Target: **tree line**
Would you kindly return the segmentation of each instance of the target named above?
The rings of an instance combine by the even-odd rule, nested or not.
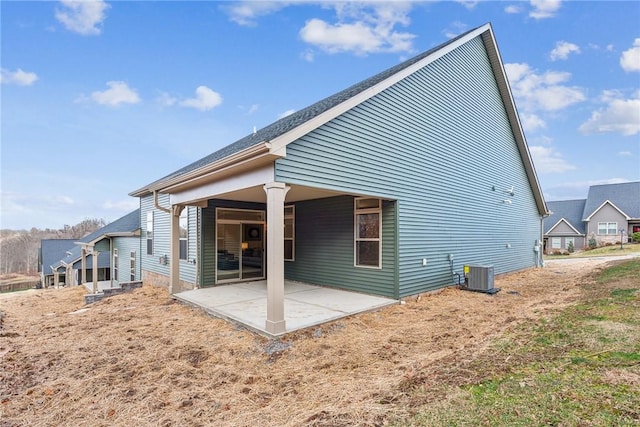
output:
[[[38,270],[38,253],[42,239],[79,239],[106,225],[105,219],[86,219],[81,222],[73,226],[65,225],[60,229],[39,229],[34,227],[29,230],[0,230],[0,274],[16,273],[27,274],[35,274]]]

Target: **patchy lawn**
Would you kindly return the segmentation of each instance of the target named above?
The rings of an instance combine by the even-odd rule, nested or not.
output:
[[[534,269],[497,277],[494,284],[503,290],[494,296],[452,289],[370,313],[361,314],[287,336],[279,341],[270,341],[190,307],[174,302],[164,290],[147,287],[84,307],[84,288],[38,290],[0,295],[0,426],[86,426],[307,425],[340,426],[392,424],[465,425],[460,413],[470,410],[479,414],[466,425],[513,425],[512,421],[522,419],[522,425],[552,423],[568,411],[549,402],[575,401],[595,383],[610,389],[596,389],[567,425],[581,425],[576,421],[598,407],[594,402],[612,390],[637,391],[637,330],[603,302],[600,311],[592,311],[592,300],[624,304],[638,318],[638,295],[633,289],[640,287],[625,276],[598,283],[593,274],[606,264],[606,259],[566,263],[550,261],[545,269]],[[629,398],[610,395],[612,420],[638,420],[638,405],[628,406]],[[518,403],[515,395],[534,393],[538,396],[547,389],[548,403],[533,414],[513,404],[535,407],[536,401]],[[581,368],[602,374],[581,384]],[[548,410],[563,410],[556,418],[535,418]],[[591,330],[577,320],[586,309]],[[576,384],[575,390],[563,388],[557,378]],[[480,412],[483,406],[491,407],[490,414]],[[539,376],[554,371],[559,377]],[[637,392],[630,394],[637,404]]]

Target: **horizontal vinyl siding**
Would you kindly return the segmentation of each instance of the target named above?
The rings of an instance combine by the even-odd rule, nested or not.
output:
[[[449,255],[453,255],[453,270],[461,273],[463,264],[474,263],[493,265],[497,274],[535,265],[534,243],[540,236],[540,217],[482,41],[478,38],[446,55],[386,90],[289,145],[286,158],[276,161],[276,180],[284,182],[360,194],[374,195],[398,201],[400,297],[438,288],[453,283]],[[512,186],[516,195],[511,196],[505,191]],[[421,265],[425,257],[428,265]]]
[[[142,269],[148,271],[167,276],[170,274],[170,253],[171,219],[169,213],[156,209],[154,205],[153,195],[142,198],[141,203],[141,261]],[[194,284],[196,265],[183,260],[180,263],[180,279]],[[147,246],[146,242],[147,236],[147,212],[154,211],[153,238],[153,255],[147,255]],[[169,195],[165,194],[158,194],[158,202],[161,207],[170,207]],[[161,264],[159,258],[166,255],[169,262],[165,265]],[[190,229],[189,235],[192,236],[191,228],[195,228],[190,221],[189,227]],[[191,213],[189,218],[192,219]]]
[[[382,234],[383,250],[382,269],[354,267],[354,198],[350,196],[341,196],[295,203],[295,262],[285,262],[285,278],[313,284],[337,287],[345,289],[394,297],[395,283],[395,209],[393,202],[385,202],[383,206],[382,223],[383,227]]]
[[[119,282],[127,282],[131,280],[130,275],[131,270],[130,265],[131,252],[135,252],[136,256],[136,263],[135,276],[134,280],[141,280],[140,267],[140,237],[115,237],[113,240],[114,249],[118,249],[118,260]]]

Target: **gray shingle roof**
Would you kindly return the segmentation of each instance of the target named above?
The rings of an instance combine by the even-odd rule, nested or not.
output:
[[[75,247],[74,243],[75,239],[43,239],[41,242],[41,251],[42,263],[41,268],[45,275],[52,274],[50,266],[55,266],[59,261],[67,256],[66,252],[71,250]]]
[[[586,201],[586,199],[581,199],[577,200],[555,201],[548,201],[547,206],[552,213],[549,217],[544,219],[544,233],[547,234],[553,226],[557,224],[562,219],[564,219],[581,234],[585,234],[585,225],[582,219],[582,215]]]
[[[311,120],[326,111],[357,95],[416,63],[477,29],[474,28],[442,44],[347,88],[279,120],[226,146],[219,150],[190,164],[146,186],[151,187],[163,181],[175,178],[215,162],[233,154],[266,141],[270,141]]]
[[[88,243],[100,238],[101,237],[106,237],[110,235],[122,233],[129,233],[137,231],[140,227],[140,209],[136,209],[136,210],[110,223],[79,240],[81,243]]]
[[[640,218],[640,182],[628,182],[630,183],[608,184],[590,186],[588,194],[582,217],[585,219],[594,213],[607,199],[631,218]]]

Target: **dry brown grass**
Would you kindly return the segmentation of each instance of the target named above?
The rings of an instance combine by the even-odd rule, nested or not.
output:
[[[226,322],[208,317],[202,311],[174,302],[164,289],[147,287],[83,307],[83,288],[32,291],[0,297],[0,310],[5,313],[0,329],[0,426],[128,426],[139,425],[176,426],[220,425],[239,426],[300,426],[380,425],[407,417],[426,404],[447,397],[440,394],[442,384],[459,384],[482,379],[477,370],[469,369],[472,362],[482,358],[487,347],[509,329],[523,322],[533,322],[576,300],[590,271],[606,262],[589,260],[578,264],[551,264],[545,269],[533,269],[496,278],[496,285],[503,290],[494,296],[451,289],[378,311],[354,316],[286,336],[279,345]]]

